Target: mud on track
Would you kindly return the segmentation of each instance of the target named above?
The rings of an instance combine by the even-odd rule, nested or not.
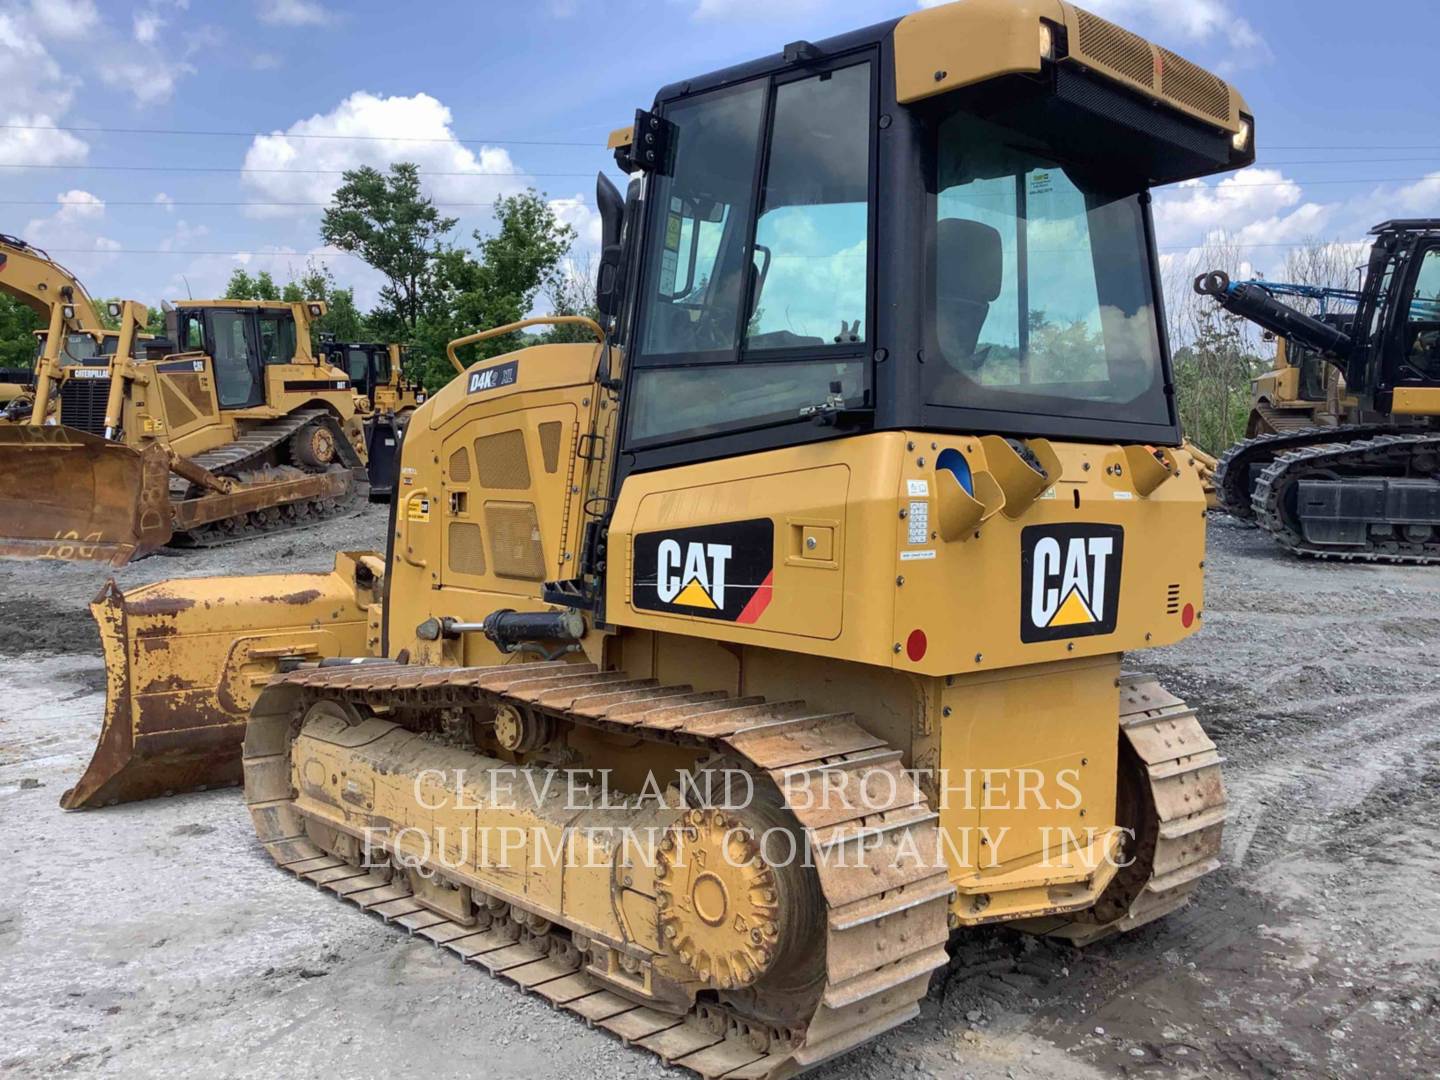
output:
[[[1440,1052],[1440,799],[1440,570],[1303,563],[1281,555],[1262,533],[1220,519],[1212,524],[1204,633],[1131,660],[1194,704],[1225,755],[1232,810],[1223,869],[1180,916],[1082,952],[997,929],[959,939],[948,977],[935,983],[920,1019],[815,1074],[822,1077],[1276,1075],[1428,1075]],[[237,792],[221,791],[78,814],[61,813],[56,800],[87,760],[102,707],[101,661],[86,607],[108,573],[96,566],[0,562],[0,843],[8,871],[0,877],[0,1068],[15,1074],[146,1077],[163,1068],[257,1078],[306,1071],[369,1077],[425,1069],[435,1076],[662,1076],[668,1072],[653,1060],[277,872],[257,846]],[[334,549],[381,546],[386,508],[373,507],[354,517],[229,548],[147,559],[116,573],[122,587],[170,576],[328,569]]]

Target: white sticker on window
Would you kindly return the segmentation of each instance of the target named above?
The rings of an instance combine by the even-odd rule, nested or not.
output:
[[[907,482],[907,493],[910,498],[928,498],[929,494],[928,481],[923,479],[909,479]]]
[[[928,509],[928,501],[910,501],[908,507],[908,532],[907,543],[914,545],[928,542],[929,538]]]

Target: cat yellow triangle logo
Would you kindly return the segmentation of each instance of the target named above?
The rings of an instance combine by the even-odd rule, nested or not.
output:
[[[1047,626],[1052,627],[1079,625],[1096,622],[1095,616],[1078,590],[1072,588]]]
[[[671,602],[677,605],[682,605],[710,610],[718,610],[716,603],[710,595],[697,579],[692,579]]]

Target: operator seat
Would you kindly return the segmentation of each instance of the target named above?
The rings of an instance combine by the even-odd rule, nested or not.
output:
[[[970,219],[946,218],[936,222],[936,328],[942,355],[953,367],[968,369],[991,304],[999,295],[1002,283],[1003,250],[1000,232],[991,226]]]

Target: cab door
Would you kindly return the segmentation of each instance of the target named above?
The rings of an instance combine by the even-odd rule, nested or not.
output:
[[[264,404],[264,383],[253,313],[242,310],[214,310],[209,313],[209,336],[219,404],[222,409],[234,409],[258,406]]]

